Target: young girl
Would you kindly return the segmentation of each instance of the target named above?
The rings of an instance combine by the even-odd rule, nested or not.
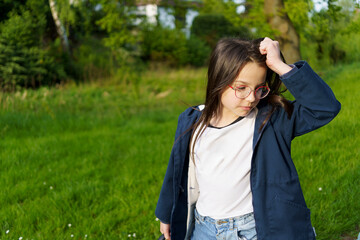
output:
[[[180,115],[173,148],[155,213],[160,220],[160,230],[166,239],[179,240],[187,239],[198,240],[227,239],[292,240],[297,239],[302,240],[315,239],[315,235],[310,219],[310,211],[307,207],[301,189],[297,173],[291,158],[290,149],[292,139],[327,124],[336,116],[340,109],[340,104],[329,87],[310,67],[306,62],[301,61],[289,66],[282,61],[278,42],[268,38],[246,41],[234,38],[220,40],[213,51],[209,65],[205,104],[187,110]],[[286,100],[280,94],[281,81],[297,100],[291,102]]]

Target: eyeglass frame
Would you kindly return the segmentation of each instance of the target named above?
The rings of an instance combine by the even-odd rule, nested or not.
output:
[[[234,87],[230,85],[228,85],[231,89],[235,91],[235,96],[240,99],[244,99],[248,97],[253,91],[255,94],[254,93],[255,98],[260,99],[262,99],[266,97],[270,92],[270,88],[267,86],[266,85],[257,87],[255,90],[251,89],[250,87],[245,85],[241,85],[238,87],[237,88],[242,87],[248,87],[250,90],[247,96],[245,97],[241,97],[243,98],[238,97],[236,94],[236,87]],[[256,97],[256,92],[259,88],[263,88],[264,86],[268,91],[266,95],[262,97],[258,98]]]

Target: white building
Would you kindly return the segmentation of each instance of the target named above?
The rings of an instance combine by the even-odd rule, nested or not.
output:
[[[142,5],[138,5],[137,8],[137,14],[141,16],[145,16],[148,23],[151,24],[156,25],[157,23],[158,8],[157,4],[146,4]]]
[[[158,20],[162,26],[171,28],[175,28],[175,19],[173,11],[170,6],[175,5],[174,1],[168,0],[163,1],[159,0],[145,0],[141,1],[137,1],[137,5],[138,15],[144,17],[150,25],[151,24],[156,25]],[[188,6],[186,10],[185,19],[185,23],[184,32],[189,36],[192,23],[194,19],[199,13],[190,6],[198,6],[202,3],[198,0],[183,0],[184,4]],[[140,18],[138,23],[140,23]]]

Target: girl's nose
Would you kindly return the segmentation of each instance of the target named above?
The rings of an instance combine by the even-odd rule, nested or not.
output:
[[[251,91],[247,98],[245,99],[250,102],[254,102],[256,100],[255,91]]]

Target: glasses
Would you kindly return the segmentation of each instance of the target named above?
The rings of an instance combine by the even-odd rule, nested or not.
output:
[[[247,98],[250,94],[250,93],[254,91],[255,92],[255,96],[257,99],[261,99],[266,97],[269,93],[270,92],[270,88],[266,86],[261,86],[253,90],[249,87],[244,85],[236,87],[231,87],[233,86],[229,85],[228,86],[235,91],[235,96],[238,98],[242,99]]]

